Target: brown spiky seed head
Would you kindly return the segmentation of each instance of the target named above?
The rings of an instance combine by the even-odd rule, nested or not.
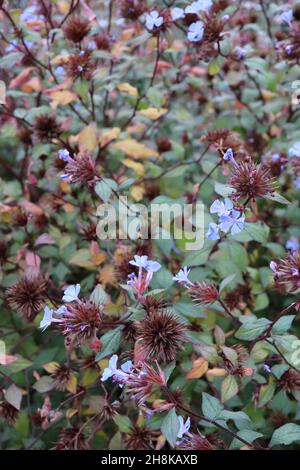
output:
[[[45,304],[45,298],[46,294],[47,282],[41,275],[27,275],[17,283],[6,290],[6,298],[8,303],[11,308],[16,309],[20,312],[24,320],[31,323]]]
[[[90,30],[90,23],[87,19],[80,17],[77,15],[73,15],[68,18],[63,28],[64,34],[67,39],[75,43],[81,42],[88,34]]]
[[[235,168],[228,184],[235,189],[234,198],[241,198],[239,197],[254,199],[260,197],[264,197],[266,194],[274,192],[274,179],[270,171],[266,166],[262,165],[259,166],[254,163],[250,157],[246,157],[244,161],[238,163]]]
[[[16,422],[18,415],[19,411],[16,408],[6,401],[4,401],[0,403],[0,417],[6,424],[10,426],[14,424]]]
[[[34,129],[37,136],[40,140],[44,141],[48,141],[54,138],[58,137],[61,132],[61,126],[57,121],[54,115],[43,114],[36,117],[34,124]]]
[[[215,285],[213,284],[209,284],[205,282],[198,282],[194,284],[194,286],[189,290],[190,296],[191,294],[192,299],[200,304],[210,304],[214,302],[218,299],[219,295],[219,293]]]
[[[183,343],[186,339],[185,334],[186,328],[175,315],[167,311],[162,312],[157,312],[148,316],[142,320],[136,323],[137,339],[142,352],[146,357],[158,359],[169,362],[175,359],[178,353],[183,348]]]

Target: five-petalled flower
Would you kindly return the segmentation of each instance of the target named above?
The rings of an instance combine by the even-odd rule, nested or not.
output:
[[[194,42],[199,42],[202,40],[204,33],[204,23],[200,20],[196,22],[191,24],[189,27],[187,35],[189,41]]]
[[[146,15],[146,26],[149,31],[151,31],[158,28],[162,26],[164,22],[164,18],[161,16],[157,10],[154,10],[152,11]]]

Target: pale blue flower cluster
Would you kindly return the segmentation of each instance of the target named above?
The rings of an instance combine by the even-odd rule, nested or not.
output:
[[[179,283],[183,283],[185,287],[192,286],[193,284],[188,278],[190,271],[187,266],[184,266],[173,278],[173,280],[178,282]]]
[[[204,23],[201,21],[196,21],[198,22],[192,23],[189,27],[189,28],[187,36],[189,41],[194,42],[199,42],[202,40],[204,32]]]
[[[179,430],[177,434],[177,438],[182,439],[183,435],[188,433],[190,428],[191,422],[190,417],[187,418],[186,422],[184,422],[184,420],[182,416],[178,416],[179,426]],[[179,444],[178,442],[177,445]]]
[[[127,373],[131,370],[133,366],[132,361],[128,361],[123,364],[122,364],[120,369],[117,368],[118,356],[115,354],[110,358],[108,366],[104,369],[103,374],[101,379],[102,383],[110,378],[112,378],[112,380],[117,381],[126,382],[127,377]],[[124,385],[120,384],[121,388]]]
[[[53,323],[57,323],[61,322],[61,318],[56,318],[63,316],[67,311],[67,306],[63,305],[56,310],[50,309],[47,305],[44,310],[44,315],[40,323],[40,327],[43,332],[47,328]],[[64,290],[64,294],[62,300],[67,303],[72,302],[78,300],[78,296],[80,292],[80,283],[75,285],[70,285]]]
[[[140,268],[144,268],[145,270],[149,272],[149,271],[153,273],[161,269],[161,265],[158,262],[151,260],[148,259],[148,256],[143,256],[135,255],[133,260],[129,261],[129,264]]]
[[[206,235],[208,239],[215,240],[220,239],[220,231],[226,233],[230,232],[232,236],[234,236],[241,232],[244,228],[245,218],[240,211],[235,210],[233,204],[231,200],[226,197],[223,202],[218,199],[214,201],[210,208],[210,213],[212,214],[216,213],[219,218],[219,224],[213,223],[209,223],[209,229]]]
[[[156,29],[162,26],[164,22],[164,18],[161,16],[160,16],[158,11],[156,10],[154,10],[152,11],[146,15],[146,26],[149,31],[151,31]]]

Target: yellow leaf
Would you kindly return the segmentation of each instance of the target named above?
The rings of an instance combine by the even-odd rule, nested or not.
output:
[[[143,176],[145,173],[144,166],[140,163],[129,159],[125,159],[123,162],[124,165],[134,170],[138,176]]]
[[[50,374],[54,373],[57,368],[59,367],[59,363],[57,362],[51,362],[46,364],[42,367]]]
[[[84,150],[92,151],[97,147],[98,143],[97,129],[94,123],[91,123],[82,130],[79,134],[78,139],[79,147],[81,151]]]
[[[138,201],[142,200],[145,192],[145,188],[141,186],[135,185],[131,187],[130,193],[133,199],[138,202]]]
[[[129,95],[134,97],[138,97],[139,94],[137,88],[134,87],[128,83],[122,83],[117,86],[117,87],[119,91],[129,94]]]
[[[67,14],[69,10],[70,6],[69,7],[69,2],[67,1],[62,0],[58,2],[58,7],[61,14]]]
[[[186,378],[189,379],[193,379],[200,378],[207,372],[208,368],[208,363],[204,358],[200,357],[194,361],[192,365],[192,369],[187,373]]]
[[[100,140],[101,146],[103,146],[107,144],[109,142],[117,138],[119,135],[121,131],[120,128],[115,127],[105,132],[101,135]]]
[[[123,152],[130,157],[134,158],[135,159],[145,159],[151,157],[158,157],[158,153],[154,150],[149,148],[133,139],[125,139],[123,140],[118,142],[114,144],[114,148],[115,148]]]
[[[0,80],[0,104],[5,104],[6,100],[6,86],[4,82]]]
[[[226,370],[222,368],[215,368],[208,370],[206,375],[209,380],[211,380],[215,377],[221,377],[227,374]]]
[[[77,390],[77,380],[76,376],[72,374],[69,380],[66,388],[70,393],[75,394]]]
[[[73,409],[71,408],[67,410],[66,413],[66,417],[67,419],[71,419],[74,415],[78,413],[78,410],[77,409]]]
[[[72,102],[77,99],[77,95],[67,90],[62,90],[51,93],[51,95],[52,101],[50,105],[52,109],[56,109],[58,105],[66,105]]]
[[[147,108],[149,109],[142,110],[137,113],[138,114],[143,116],[151,120],[156,120],[158,119],[166,113],[167,113],[168,110],[165,108]]]

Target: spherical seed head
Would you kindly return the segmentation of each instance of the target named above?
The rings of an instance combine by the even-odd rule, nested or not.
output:
[[[290,368],[283,374],[279,380],[280,386],[284,390],[290,393],[294,392],[295,391],[300,391],[300,373]]]
[[[54,138],[58,137],[61,132],[61,126],[57,121],[55,116],[46,114],[43,114],[36,117],[34,124],[34,129],[36,134],[40,140],[44,141],[48,141]]]
[[[78,183],[91,185],[94,183],[96,175],[96,168],[95,161],[87,151],[84,151],[74,155],[74,158],[69,158],[68,162],[63,171],[65,175],[69,178],[70,182],[74,183]]]
[[[145,12],[147,8],[145,0],[119,0],[120,8],[121,12],[121,16],[126,19],[132,20],[136,20]]]
[[[214,450],[214,448],[209,441],[205,436],[199,433],[198,434],[190,433],[188,437],[184,439],[183,443],[181,444],[180,448],[184,450],[205,451],[209,451]]]
[[[124,441],[125,445],[128,450],[147,450],[152,448],[151,442],[156,437],[156,433],[152,431],[146,426],[141,427],[133,426],[130,431],[126,435]]]
[[[230,148],[231,148],[235,157],[245,153],[244,143],[239,136],[228,129],[217,129],[215,130],[209,131],[206,135],[201,138],[201,141],[206,142],[209,144],[214,146],[221,154],[226,152]]]
[[[4,401],[0,403],[0,418],[10,426],[14,424],[17,419],[19,411],[16,408],[6,401]]]
[[[77,55],[73,55],[69,56],[68,61],[66,65],[66,69],[67,75],[71,77],[75,80],[78,78],[82,78],[86,80],[91,80],[96,67],[96,65],[89,51],[84,51],[84,53]]]
[[[215,285],[206,283],[207,282],[197,282],[189,291],[189,292],[194,301],[198,302],[200,304],[210,304],[214,302],[218,299],[219,295],[219,293]]]
[[[176,316],[166,311],[160,313],[158,312],[150,315],[138,322],[136,322],[137,340],[145,357],[149,357],[169,362],[175,359],[178,353],[183,347],[182,343],[186,340],[185,334],[186,328],[179,320]]]
[[[235,189],[234,197],[239,198],[241,197],[254,199],[258,197],[264,197],[266,194],[274,192],[274,180],[269,169],[265,166],[259,166],[254,163],[250,157],[237,164],[228,184]]]
[[[76,15],[73,15],[69,17],[69,18],[66,22],[63,28],[64,34],[67,39],[75,43],[78,43],[82,41],[88,34],[90,30],[90,22],[87,20],[83,18]]]
[[[63,333],[73,339],[77,339],[79,342],[85,339],[88,339],[96,335],[102,323],[102,308],[98,306],[89,300],[78,300],[68,304],[66,313],[64,314],[62,322],[57,325],[63,329]]]
[[[170,140],[167,137],[161,136],[159,137],[158,137],[156,142],[157,146],[159,152],[163,153],[164,152],[170,151],[172,148],[172,144]]]
[[[297,290],[300,286],[300,250],[289,254],[284,258],[277,262],[275,278],[276,284],[277,286],[282,287],[288,292],[293,292]]]
[[[111,48],[111,43],[112,41],[110,36],[105,32],[100,32],[95,38],[96,45],[99,50],[110,50]]]
[[[63,428],[59,436],[59,441],[57,442],[52,450],[88,450],[89,446],[86,440],[84,433],[80,431],[78,427],[74,426],[70,428]]]
[[[167,301],[161,296],[148,295],[141,300],[141,304],[142,304],[144,309],[147,313],[147,314],[151,316],[153,314],[166,309],[168,305]]]
[[[16,309],[20,312],[24,320],[31,323],[44,305],[45,301],[47,282],[42,276],[26,276],[14,285],[6,290],[6,298],[8,303],[11,308]]]
[[[71,369],[64,365],[58,365],[57,367],[52,374],[51,374],[55,382],[55,387],[59,390],[63,391],[66,390],[71,378]]]

